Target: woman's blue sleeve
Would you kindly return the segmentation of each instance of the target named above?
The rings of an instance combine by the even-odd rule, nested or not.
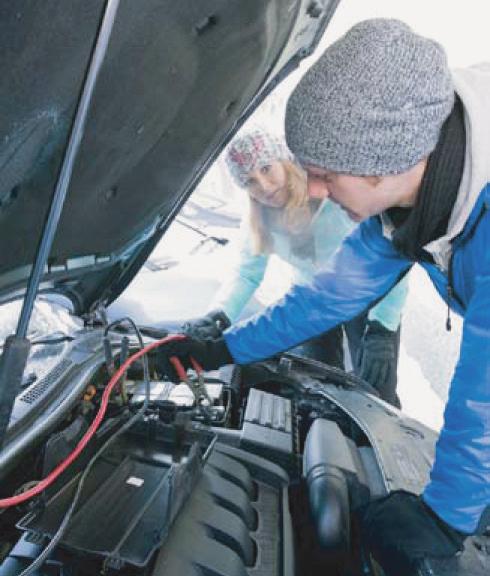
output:
[[[368,320],[375,320],[379,322],[389,330],[396,331],[400,324],[402,312],[408,292],[408,274],[375,306],[369,310]]]
[[[239,261],[232,274],[225,282],[218,292],[213,301],[211,309],[222,309],[231,321],[235,322],[248,302],[262,282],[268,262],[268,255],[261,254],[257,255],[253,254],[250,245],[249,231],[243,229],[242,234],[242,245],[239,254]]]

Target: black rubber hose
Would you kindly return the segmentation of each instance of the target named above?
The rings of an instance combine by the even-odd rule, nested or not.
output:
[[[304,451],[304,474],[308,488],[310,509],[311,515],[314,522],[319,543],[323,548],[332,552],[340,553],[348,550],[350,545],[350,511],[348,483],[344,472],[332,463],[335,459],[332,454],[336,448],[332,443],[332,432],[331,428],[333,423],[318,418],[313,424],[307,436]]]

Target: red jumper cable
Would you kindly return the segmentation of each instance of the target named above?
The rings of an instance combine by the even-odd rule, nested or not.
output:
[[[54,469],[45,478],[41,480],[32,488],[20,494],[6,498],[0,499],[0,509],[14,506],[24,502],[38,495],[53,483],[78,457],[85,448],[99,427],[105,415],[111,393],[115,386],[131,365],[138,359],[152,350],[168,342],[185,339],[185,335],[172,335],[151,343],[128,358],[118,369],[110,379],[104,391],[99,409],[93,421],[73,451]],[[174,356],[170,359],[181,381],[187,382],[187,375],[180,361],[177,357]],[[196,371],[199,377],[201,377],[202,367],[191,357],[191,364]]]

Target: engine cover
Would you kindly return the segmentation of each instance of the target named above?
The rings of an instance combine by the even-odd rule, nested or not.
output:
[[[154,573],[170,576],[213,574],[226,576],[246,575],[248,570],[270,576],[288,573],[284,566],[293,567],[291,529],[287,495],[289,477],[281,467],[245,450],[216,441],[208,428],[190,423],[185,430],[154,421],[140,424],[124,435],[97,462],[84,485],[78,507],[60,543],[64,564],[77,563],[77,574],[92,574],[101,567],[119,570],[127,566],[133,571],[147,571],[151,560],[157,555]],[[19,525],[33,536],[52,537],[60,524],[75,492],[78,477],[74,477],[50,498],[43,510],[29,514]]]
[[[246,576],[250,574],[268,576],[292,574],[294,570],[292,533],[287,494],[288,478],[281,468],[245,451],[218,443],[209,459],[201,479],[175,523],[168,541],[159,553],[154,570],[156,576],[171,576],[212,574],[218,576]]]

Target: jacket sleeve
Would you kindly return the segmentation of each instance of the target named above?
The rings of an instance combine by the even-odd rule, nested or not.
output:
[[[218,292],[214,299],[210,309],[222,309],[231,321],[235,322],[244,308],[263,280],[268,261],[268,255],[256,255],[252,254],[250,243],[250,231],[245,228],[241,230],[242,236],[242,243],[239,255],[239,261],[232,274],[225,282]]]
[[[375,320],[379,322],[389,330],[396,331],[400,325],[402,312],[408,292],[408,276],[405,276],[377,305],[370,309],[368,316],[368,320]]]
[[[434,511],[450,525],[465,533],[474,533],[485,507],[490,505],[490,264],[490,258],[487,254],[487,272],[476,277],[475,289],[465,315],[459,360],[454,373],[444,416],[444,423],[436,448],[436,456],[431,475],[431,479],[424,492],[423,498]]]
[[[244,364],[266,358],[306,341],[355,316],[367,308],[369,304],[388,292],[412,263],[397,253],[389,240],[383,237],[379,218],[372,218],[359,226],[345,241],[324,269],[316,276],[311,284],[294,286],[283,299],[260,314],[229,328],[224,334],[230,352],[237,363]]]

